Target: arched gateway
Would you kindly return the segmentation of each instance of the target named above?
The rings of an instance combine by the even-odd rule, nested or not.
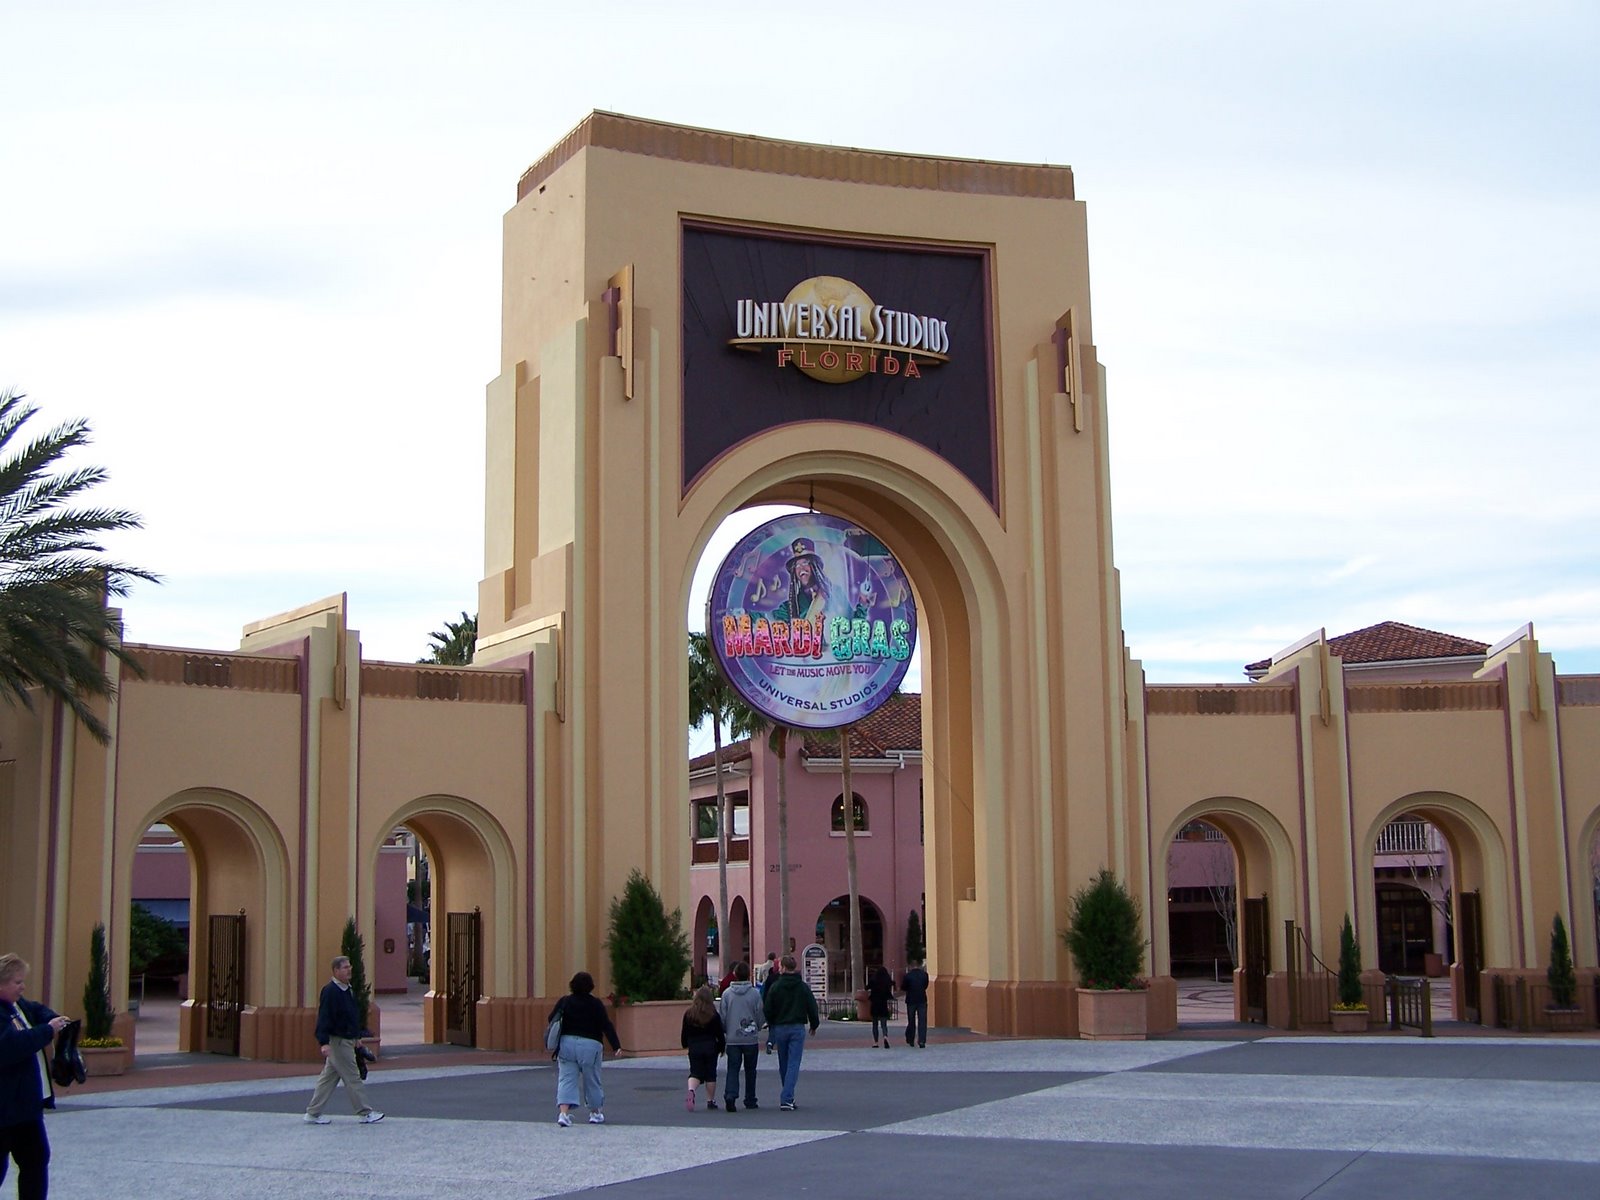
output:
[[[1120,752],[1125,672],[1114,576],[1108,569],[1110,523],[1103,382],[1091,340],[1085,219],[1069,169],[927,159],[770,142],[596,114],[524,176],[506,224],[502,374],[489,388],[486,577],[480,589],[480,662],[532,652],[548,720],[539,724],[546,818],[568,838],[570,870],[536,887],[548,991],[571,964],[600,962],[606,901],[639,864],[673,897],[686,892],[683,618],[693,572],[714,529],[734,509],[760,501],[810,505],[861,525],[902,563],[921,612],[926,723],[929,950],[941,1020],[1002,1032],[1071,1032],[1067,961],[1058,933],[1070,885],[1106,863],[1139,880],[1137,816],[1129,811]]]
[[[397,824],[412,828],[437,873],[427,1037],[531,1049],[549,1002],[578,968],[605,979],[607,906],[636,867],[693,920],[684,621],[693,571],[719,522],[739,507],[765,501],[813,507],[859,526],[866,552],[898,565],[879,585],[913,590],[922,655],[921,808],[922,877],[934,1022],[1008,1034],[1075,1034],[1072,970],[1059,936],[1072,892],[1107,866],[1140,898],[1151,935],[1151,1030],[1176,1023],[1166,912],[1169,845],[1202,818],[1232,843],[1245,962],[1235,976],[1239,1010],[1282,1024],[1291,945],[1331,962],[1345,912],[1375,964],[1374,847],[1390,820],[1417,811],[1449,841],[1457,1015],[1535,1024],[1553,917],[1571,929],[1585,1021],[1594,1022],[1596,928],[1590,854],[1600,833],[1600,677],[1559,677],[1527,627],[1449,675],[1412,660],[1388,676],[1350,671],[1320,631],[1260,665],[1258,683],[1149,687],[1123,645],[1108,488],[1106,383],[1092,343],[1085,219],[1070,169],[935,159],[777,142],[594,113],[523,176],[506,220],[502,359],[487,396],[487,493],[477,661],[469,670],[365,661],[341,596],[247,625],[238,653],[131,646],[148,670],[102,707],[112,744],[92,743],[54,705],[0,709],[0,947],[31,959],[33,994],[65,1010],[82,994],[94,924],[110,931],[113,1002],[126,1009],[131,859],[150,820],[170,815],[192,858],[192,914],[243,917],[229,1007],[242,1054],[310,1059],[316,994],[350,917],[374,956],[406,953],[403,939],[377,938],[381,847]],[[734,929],[766,929],[747,847]],[[184,1028],[211,1029],[202,996]],[[191,944],[191,975],[215,959]]]

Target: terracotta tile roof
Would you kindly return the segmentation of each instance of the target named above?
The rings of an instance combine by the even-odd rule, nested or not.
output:
[[[880,708],[852,727],[850,744],[852,757],[883,758],[893,751],[921,751],[921,695],[917,693],[902,693],[885,702]],[[802,753],[807,757],[834,759],[840,756],[839,744],[831,736],[808,732],[803,741]]]
[[[748,760],[751,756],[751,742],[749,738],[726,744],[722,747],[722,762],[724,766],[739,761]],[[689,765],[691,771],[714,767],[715,754],[714,750],[692,758]]]
[[[1487,643],[1391,621],[1386,621],[1329,639],[1330,650],[1347,664],[1384,662],[1484,655],[1489,648]],[[1264,671],[1271,666],[1271,658],[1247,664],[1246,671]]]

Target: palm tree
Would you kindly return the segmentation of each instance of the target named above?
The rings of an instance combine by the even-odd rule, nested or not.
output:
[[[852,779],[850,738],[854,728],[853,723],[838,730],[841,753],[841,768],[843,788],[843,805],[849,902],[851,995],[856,996],[865,987],[865,978],[856,847],[856,810]]]
[[[787,762],[790,734],[795,731],[792,727],[776,723],[769,733],[769,747],[777,757],[778,769],[777,781],[778,797],[778,844],[780,883],[780,939],[781,953],[788,953],[790,924],[788,849],[787,778]]]
[[[729,827],[725,786],[722,770],[723,724],[728,725],[730,737],[752,737],[767,729],[767,721],[744,701],[725,676],[712,650],[708,636],[702,632],[689,632],[689,715],[691,727],[709,719],[712,723],[714,743],[713,761],[717,799],[719,898],[717,921],[720,957],[726,960],[721,941],[728,931],[728,889]]]
[[[107,743],[111,733],[91,708],[90,700],[112,696],[115,688],[106,670],[107,654],[141,677],[144,670],[122,646],[120,617],[107,607],[107,598],[125,596],[134,580],[157,581],[152,573],[106,558],[101,535],[141,527],[140,517],[124,509],[68,506],[107,477],[102,467],[78,467],[50,473],[67,454],[91,442],[89,426],[81,419],[62,424],[23,445],[17,445],[22,427],[38,412],[19,392],[0,390],[0,697],[32,711],[34,688],[68,707],[96,740]]]
[[[427,656],[417,662],[450,665],[467,665],[473,663],[478,632],[478,618],[463,611],[459,622],[445,620],[443,631],[435,631],[429,635],[433,643]]]

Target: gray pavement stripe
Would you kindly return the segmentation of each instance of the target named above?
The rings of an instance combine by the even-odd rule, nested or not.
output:
[[[1600,1128],[1600,1084],[1478,1080],[1445,1078],[1400,1080],[1334,1076],[1312,1079],[1270,1075],[1164,1075],[1152,1072],[1104,1075],[962,1110],[880,1126],[876,1132],[1097,1143],[1395,1153],[1600,1164],[1600,1145],[1575,1131]]]
[[[322,1127],[305,1125],[298,1117],[197,1110],[107,1109],[72,1122],[70,1139],[58,1134],[52,1165],[52,1189],[63,1195],[115,1195],[121,1199],[235,1196],[473,1197],[477,1200],[555,1195],[714,1163],[838,1136],[832,1131],[768,1131],[710,1126],[698,1131],[612,1124],[559,1129],[553,1121],[518,1127],[511,1137],[503,1124],[415,1118],[362,1126],[348,1116]]]
[[[802,1062],[802,1077],[810,1072],[984,1073],[988,1072],[1091,1073],[1116,1072],[1153,1066],[1239,1045],[1238,1041],[1094,1042],[1042,1039],[954,1043],[917,1050],[900,1045],[886,1053],[869,1045],[849,1048],[807,1045]],[[684,1058],[669,1057],[608,1060],[604,1070],[665,1070],[683,1073]],[[763,1065],[776,1063],[776,1056],[764,1056]]]
[[[272,1095],[305,1091],[308,1099],[318,1073],[301,1076],[220,1082],[211,1084],[159,1086],[100,1093],[90,1092],[59,1094],[57,1104],[58,1110],[148,1107],[262,1095]],[[551,1069],[548,1064],[523,1066],[500,1065],[374,1070],[369,1082],[376,1084],[415,1082],[454,1076],[490,1075],[509,1072]]]

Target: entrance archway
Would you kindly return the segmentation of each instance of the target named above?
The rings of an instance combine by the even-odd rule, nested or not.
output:
[[[508,837],[497,821],[482,807],[463,797],[434,795],[415,798],[400,807],[379,826],[383,832],[370,841],[366,860],[375,880],[381,877],[381,859],[389,850],[395,829],[403,829],[415,836],[428,862],[429,908],[428,989],[422,1004],[422,1041],[432,1043],[451,1041],[477,1045],[475,1005],[481,997],[512,995],[525,984],[527,945],[518,945],[519,907],[513,888],[514,858]],[[363,912],[361,923],[368,931],[377,928],[376,895],[374,891],[371,911]]]
[[[847,996],[851,993],[849,926],[849,896],[841,895],[828,903],[818,915],[815,926],[817,940],[828,952],[828,992],[830,996]],[[884,919],[878,906],[863,894],[859,898],[861,918],[863,962],[866,975],[862,981],[863,986],[873,970],[884,963]]]
[[[274,1048],[258,1047],[250,1019],[252,1011],[289,1004],[292,977],[288,937],[289,866],[286,845],[276,826],[260,807],[241,795],[214,789],[194,789],[175,794],[153,807],[141,820],[120,862],[119,894],[131,897],[139,844],[152,826],[166,825],[187,850],[189,870],[188,998],[179,1005],[177,1049],[199,1053],[209,1047],[252,1057]],[[213,918],[235,919],[243,914],[242,952],[235,962],[222,962],[212,942]],[[124,947],[117,975],[126,981],[131,904],[118,910],[112,944]]]
[[[1366,963],[1389,974],[1441,976],[1453,956],[1452,872],[1448,844],[1437,827],[1420,814],[1406,812],[1383,828],[1374,849],[1374,887],[1377,933],[1374,961]]]
[[[1019,897],[1049,894],[1055,877],[1054,838],[1043,834],[1037,809],[1012,803],[1007,774],[1002,674],[1008,669],[1001,597],[991,545],[1004,542],[1004,531],[985,514],[978,520],[950,498],[971,491],[946,462],[921,449],[867,430],[852,435],[862,450],[844,454],[831,431],[799,425],[760,435],[723,456],[691,490],[684,515],[699,522],[700,533],[687,562],[697,563],[711,534],[729,513],[752,504],[808,505],[859,523],[884,541],[905,571],[917,601],[923,678],[927,811],[925,854],[928,899],[927,950],[940,1020],[989,1028],[988,1008],[968,1007],[968,993],[995,979],[1058,979],[1069,970],[1052,936],[973,939],[963,952],[961,932],[1042,924],[1043,911],[1023,917],[1008,908]],[[692,570],[684,570],[678,611],[686,609]],[[1007,833],[983,838],[987,854],[979,854],[978,828]],[[1045,912],[1059,907],[1052,896],[1041,905]]]
[[[1405,816],[1436,827],[1449,862],[1449,911],[1458,917],[1453,923],[1453,944],[1448,948],[1454,1018],[1476,1021],[1480,1011],[1479,974],[1485,967],[1513,962],[1509,922],[1480,922],[1480,912],[1503,911],[1508,901],[1507,858],[1498,830],[1482,809],[1468,799],[1451,793],[1431,792],[1405,795],[1384,808],[1366,831],[1359,845],[1358,879],[1376,880],[1381,838],[1392,823]],[[1358,940],[1364,946],[1380,945],[1376,905],[1362,907]]]

